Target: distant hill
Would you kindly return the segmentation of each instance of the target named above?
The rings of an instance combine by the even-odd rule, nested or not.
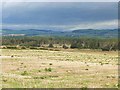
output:
[[[51,30],[44,30],[34,29],[20,30],[6,29],[2,29],[2,35],[4,36],[17,35],[15,34],[19,35],[32,36],[38,35],[42,36],[40,35],[45,36],[58,36],[73,37],[98,37],[109,38],[113,38],[118,36],[118,29],[103,29],[99,30],[95,29],[81,29],[70,31],[59,31],[55,30],[57,31]]]
[[[94,29],[81,29],[77,30],[73,30],[72,33],[74,33],[75,35],[82,36],[80,35],[89,36],[102,37],[118,37],[118,29],[100,29],[102,30]]]

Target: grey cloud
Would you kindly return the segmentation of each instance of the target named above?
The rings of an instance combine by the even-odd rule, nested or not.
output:
[[[59,3],[51,3],[33,2],[29,2],[23,3],[25,2],[20,3],[20,2],[18,3],[11,3],[11,6],[8,2],[8,4],[3,4],[3,24],[32,24],[49,25],[72,25],[81,24],[87,22],[91,22],[95,23],[105,21],[113,20],[117,19],[118,15],[117,6],[117,1],[116,3],[114,2],[95,2],[97,3],[89,2],[74,2],[76,3],[71,2],[67,3],[63,2]]]

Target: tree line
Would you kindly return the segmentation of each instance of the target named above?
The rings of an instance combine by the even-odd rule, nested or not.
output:
[[[70,48],[75,49],[73,48],[84,49],[100,49],[104,51],[116,50],[120,50],[119,45],[120,47],[120,43],[118,39],[114,38],[94,38],[80,37],[82,38],[78,37],[80,38],[76,37],[61,37],[55,36],[57,37],[47,36],[48,37],[44,36],[3,36],[2,39],[2,45],[6,45],[7,47],[7,45],[11,46],[18,45],[28,47],[40,47],[46,45],[44,44],[48,44],[48,48],[49,47],[53,48],[55,43],[56,44],[62,45],[62,47],[66,49]],[[69,47],[66,45],[70,45]]]

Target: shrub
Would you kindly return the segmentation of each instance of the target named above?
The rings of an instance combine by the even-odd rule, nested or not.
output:
[[[45,71],[50,72],[52,71],[52,68],[45,68]]]
[[[3,82],[7,82],[7,79],[3,79]]]
[[[52,63],[49,63],[49,65],[52,65]]]
[[[44,79],[48,77],[45,76],[41,76],[43,77],[33,77],[33,79]]]
[[[49,50],[46,48],[38,48],[41,50]]]
[[[22,46],[21,49],[26,49],[26,47],[24,46]]]
[[[39,49],[36,47],[30,47],[30,49]]]
[[[15,57],[13,55],[10,57]]]
[[[41,72],[41,70],[38,70],[38,72]]]
[[[74,43],[72,44],[71,44],[70,48],[75,49],[73,48],[78,48],[78,46]]]
[[[47,77],[45,76],[41,77],[39,78],[41,79],[45,79]]]
[[[63,47],[64,49],[68,49],[68,48],[64,43]]]
[[[88,90],[87,86],[85,86],[80,89],[82,90]]]
[[[7,49],[17,49],[17,47],[15,46],[7,46]]]
[[[29,72],[25,71],[22,73],[20,74],[22,75],[25,76],[23,75],[28,75],[28,73]]]
[[[50,43],[48,47],[53,48],[54,47],[52,43]]]
[[[87,70],[89,69],[84,69]]]
[[[110,46],[105,46],[101,48],[103,52],[104,51],[109,51],[113,48]]]

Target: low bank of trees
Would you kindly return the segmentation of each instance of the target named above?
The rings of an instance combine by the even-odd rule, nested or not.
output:
[[[114,38],[110,39],[94,38],[73,38],[69,37],[71,38],[65,37],[46,37],[36,36],[24,37],[26,36],[22,37],[24,36],[20,37],[16,37],[4,36],[2,39],[2,45],[7,45],[11,46],[18,45],[26,47],[40,47],[46,45],[44,44],[48,44],[49,49],[50,48],[54,48],[54,44],[59,44],[61,46],[62,44],[62,48],[66,49],[70,48],[75,49],[73,48],[84,49],[100,49],[104,51],[116,50],[120,50],[119,45],[120,47],[120,41],[119,43],[118,39],[112,39]],[[69,46],[69,47],[67,46],[68,44]]]

